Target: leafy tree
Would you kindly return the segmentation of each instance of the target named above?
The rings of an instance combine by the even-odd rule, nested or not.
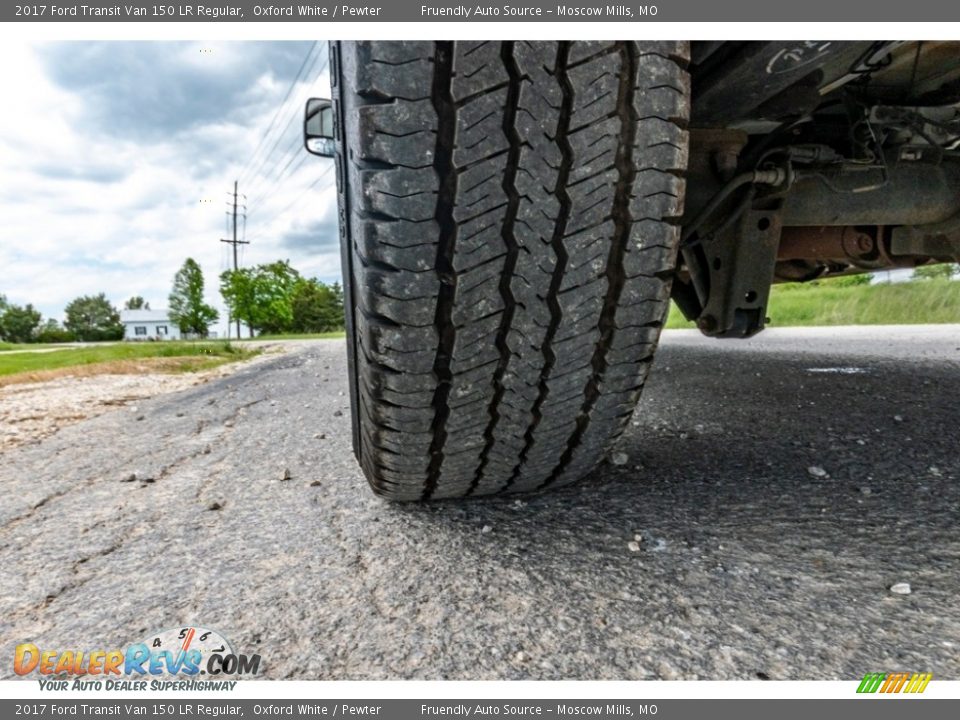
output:
[[[232,317],[249,326],[252,332],[265,333],[282,333],[291,331],[294,327],[293,302],[294,292],[302,279],[298,272],[290,266],[289,261],[278,261],[271,263],[222,273],[220,289]]]
[[[146,302],[142,296],[133,296],[125,302],[124,309],[129,310],[150,310],[150,306],[149,302]]]
[[[0,340],[5,340],[2,322],[2,317],[8,307],[8,302],[6,296],[0,292]]]
[[[192,258],[187,258],[180,270],[175,275],[173,287],[168,299],[170,320],[179,326],[181,333],[198,335],[205,338],[208,334],[210,325],[217,321],[219,314],[216,309],[204,302],[204,280],[201,268]]]
[[[75,299],[68,304],[65,309],[66,319],[64,325],[79,341],[95,341],[118,340],[123,338],[124,329],[117,310],[107,299],[103,292],[95,296],[82,296]]]
[[[64,328],[54,318],[49,318],[46,322],[41,325],[37,333],[36,338],[37,342],[44,343],[57,343],[70,342],[75,339],[72,333]]]
[[[243,322],[250,328],[251,336],[254,332],[254,328],[249,319],[254,315],[253,309],[254,301],[254,286],[252,269],[244,268],[235,271],[229,270],[222,272],[220,276],[220,292],[228,309],[231,320]]]
[[[296,285],[291,299],[293,318],[292,329],[297,332],[326,332],[344,328],[344,315],[342,289],[338,283],[328,286],[315,279],[303,279]]]
[[[923,280],[930,279],[950,279],[960,271],[960,265],[945,263],[946,264],[923,265],[916,267],[911,277],[913,279],[919,279]]]
[[[22,307],[14,304],[5,304],[5,308],[0,319],[0,335],[9,342],[20,343],[32,342],[35,338],[35,332],[41,321],[41,313],[35,310],[31,304]]]

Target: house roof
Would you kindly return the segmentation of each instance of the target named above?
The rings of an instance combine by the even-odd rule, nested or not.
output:
[[[160,309],[152,310],[121,310],[120,315],[121,323],[169,322],[169,317],[168,310],[164,309]]]

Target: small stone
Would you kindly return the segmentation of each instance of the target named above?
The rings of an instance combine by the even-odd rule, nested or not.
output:
[[[339,417],[343,416],[343,412],[340,410],[338,410],[333,413],[333,416],[338,417]]]
[[[136,421],[142,421],[146,418],[145,417],[144,415],[140,415],[136,417]]]
[[[214,501],[208,505],[207,509],[211,511],[216,511],[221,510],[223,506],[220,502]]]
[[[224,422],[224,426],[230,428],[234,426],[234,421],[229,419]]]
[[[863,495],[868,496],[872,494],[872,492],[871,488],[864,486],[859,489],[860,493]]]
[[[135,471],[122,479],[121,482],[133,482],[137,480],[137,474]]]
[[[176,417],[184,417],[185,415],[185,413],[181,412],[177,412],[176,415]]]
[[[318,433],[314,435],[315,440],[316,439],[326,439],[326,434],[324,433]]]
[[[900,582],[892,585],[889,589],[891,593],[901,595],[907,595],[911,594],[912,590],[910,584],[905,582]]]
[[[900,415],[894,415],[893,419],[897,422],[903,422],[903,417]]]
[[[319,480],[315,480],[308,484],[312,487],[316,487],[321,485],[321,483]]]
[[[527,661],[529,657],[526,653],[522,651],[517,651],[514,656],[514,660],[518,663],[523,663]]]
[[[210,454],[212,451],[212,447],[208,443],[203,449],[202,453],[206,455],[206,454]]]
[[[939,468],[935,466],[931,466],[929,469],[929,473],[934,476],[938,477],[942,477],[942,473]]]
[[[630,541],[627,545],[629,551],[634,552],[640,552],[640,546],[639,542],[635,541]]]
[[[486,534],[492,532],[492,527],[489,525],[484,525],[481,530],[481,533]]]
[[[283,473],[283,475],[281,479],[281,481],[288,481],[292,479],[292,475],[289,469],[290,468],[286,468]]]
[[[626,465],[629,461],[629,458],[627,454],[623,452],[617,452],[612,454],[610,460],[613,465],[620,466]]]
[[[643,541],[643,535],[638,533],[634,535],[634,541],[638,542],[638,543]]]
[[[828,475],[827,471],[823,467],[819,466],[811,466],[807,468],[807,473],[814,477],[821,478],[827,477]]]

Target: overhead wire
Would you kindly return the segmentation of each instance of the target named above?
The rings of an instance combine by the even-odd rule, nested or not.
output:
[[[283,150],[273,161],[268,164],[285,138],[289,138],[289,131],[296,121],[302,117],[302,110],[303,98],[309,94],[316,82],[329,65],[329,56],[325,57],[321,66],[316,70],[317,63],[323,54],[319,53],[313,61],[310,72],[304,77],[312,77],[305,90],[293,104],[293,110],[287,122],[277,134],[272,145],[250,176],[253,180],[247,194],[255,199],[250,206],[255,205],[269,190],[275,171],[278,167],[288,168],[292,158],[296,156],[300,147],[299,133],[292,137]],[[282,170],[277,179],[282,175]]]
[[[238,175],[238,179],[246,179],[249,177],[248,172],[252,167],[258,154],[266,142],[276,123],[283,113],[284,108],[294,89],[300,81],[309,59],[318,45],[320,41],[313,41],[306,54],[296,74],[290,84],[282,100],[274,114],[266,131],[261,137],[261,139],[256,148],[249,158],[247,163]]]
[[[334,167],[332,162],[316,179],[281,210],[272,216],[271,220],[275,222],[280,219],[291,209],[296,205],[325,178],[330,174]],[[329,182],[321,189],[326,189],[334,186],[334,182]],[[263,233],[255,236],[252,240],[263,237]]]
[[[278,156],[277,162],[266,172],[261,174],[258,183],[251,192],[254,198],[250,201],[251,215],[262,207],[275,193],[279,192],[284,182],[293,177],[306,161],[308,156],[303,149],[303,141],[299,132],[295,132],[282,154]],[[291,121],[301,118],[299,109]],[[305,96],[309,96],[312,90],[312,86],[306,89]],[[320,72],[320,76],[326,68],[325,63]],[[287,129],[292,125],[288,122]]]

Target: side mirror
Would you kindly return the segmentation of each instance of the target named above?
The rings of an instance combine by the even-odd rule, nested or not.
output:
[[[311,98],[306,103],[304,122],[304,147],[309,153],[324,157],[334,157],[333,121],[333,109],[331,101],[327,99]]]

